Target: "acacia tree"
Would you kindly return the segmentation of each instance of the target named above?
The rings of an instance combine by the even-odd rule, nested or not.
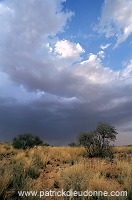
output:
[[[86,133],[80,133],[78,137],[78,141],[79,145],[83,145],[85,148],[89,148],[90,146],[90,145],[94,143],[94,135],[95,135],[94,131],[90,131]]]
[[[30,133],[24,133],[26,134],[21,134],[16,137],[13,138],[13,142],[12,144],[14,148],[21,149],[25,149],[30,148],[34,146],[42,145],[44,144],[42,140],[41,140],[39,136],[33,135]]]
[[[87,152],[89,156],[89,157],[93,157],[95,145],[96,143],[95,132],[94,131],[90,131],[86,133],[80,133],[77,140],[78,140],[78,144],[84,146],[87,151]]]
[[[115,127],[109,124],[100,122],[97,126],[95,130],[85,133],[80,133],[78,137],[78,142],[79,144],[84,146],[89,154],[90,157],[97,156],[106,157],[104,156],[109,156],[111,153],[110,142],[116,140],[116,135],[118,134]]]
[[[109,145],[111,141],[115,141],[116,140],[116,136],[118,133],[116,132],[116,128],[113,126],[109,124],[105,123],[99,122],[95,130],[95,132],[99,145],[103,147],[104,146]]]

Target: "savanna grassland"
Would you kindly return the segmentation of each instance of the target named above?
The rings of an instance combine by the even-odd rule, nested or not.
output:
[[[109,197],[111,196],[99,197],[92,196],[86,197],[46,197],[42,196],[41,199],[87,199],[94,200],[94,199],[101,200],[120,199],[125,200],[132,200],[132,146],[125,146],[113,147],[114,159],[106,158],[88,158],[87,153],[84,147],[48,147],[40,146],[29,149],[23,150],[14,149],[11,144],[7,143],[0,143],[0,200],[16,200],[27,199],[36,200],[40,199],[38,196],[25,196],[21,197],[18,195],[18,191],[47,191],[51,190],[55,191],[59,191],[63,189],[66,191],[70,190],[77,191],[86,191],[87,189],[90,191],[127,191],[128,196],[117,196]]]

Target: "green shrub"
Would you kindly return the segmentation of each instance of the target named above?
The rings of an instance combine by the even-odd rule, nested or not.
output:
[[[74,142],[71,142],[67,145],[71,147],[76,147],[78,145]]]
[[[33,164],[39,168],[43,169],[44,168],[46,167],[46,163],[44,162],[43,161],[42,157],[40,157],[42,156],[37,153],[35,153],[33,159]]]
[[[59,182],[55,180],[54,183],[54,188],[59,188],[60,186],[59,187]]]
[[[6,192],[10,184],[12,177],[12,170],[9,166],[9,165],[4,163],[0,163],[0,198],[1,200],[5,200],[6,198]]]
[[[106,123],[104,123],[100,122],[97,126],[95,130],[84,133],[80,133],[78,136],[78,144],[84,146],[87,151],[89,157],[101,157],[105,158],[106,157],[111,157],[109,158],[113,159],[113,153],[110,146],[110,142],[116,140],[116,136],[118,133],[116,131],[115,127]]]
[[[30,134],[31,133],[24,133],[26,134],[21,134],[16,137],[13,138],[13,142],[12,144],[14,148],[19,149],[25,149],[40,145],[43,145],[43,142],[38,136]]]
[[[33,179],[37,179],[40,175],[40,174],[39,170],[32,167],[30,167],[26,169],[25,173],[26,177],[29,177]]]
[[[23,190],[26,186],[28,181],[28,177],[25,173],[23,166],[23,164],[21,163],[16,163],[15,165],[14,163],[12,174],[12,187],[16,190],[14,191]]]

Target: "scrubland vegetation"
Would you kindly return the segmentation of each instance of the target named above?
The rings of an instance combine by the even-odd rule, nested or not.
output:
[[[73,189],[71,190],[83,191],[87,190],[106,191],[128,191],[128,197],[76,197],[70,199],[100,199],[98,200],[107,199],[115,199],[132,200],[132,187],[131,189],[132,181],[132,146],[113,147],[114,158],[112,160],[108,158],[88,158],[86,149],[83,147],[58,147],[40,146],[29,149],[23,150],[18,149],[14,149],[11,144],[7,143],[0,143],[0,199],[6,200],[23,199],[38,199],[38,197],[18,197],[18,191],[25,190],[31,190],[35,191],[46,190],[54,190],[56,191],[61,189],[68,190]],[[48,197],[47,199],[67,199],[69,198],[59,197],[53,198]],[[46,199],[44,196],[40,199]]]

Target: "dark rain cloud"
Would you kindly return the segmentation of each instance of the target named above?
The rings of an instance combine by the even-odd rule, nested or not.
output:
[[[53,38],[57,33],[63,30],[67,21],[73,14],[69,12],[62,12],[60,4],[64,1],[59,0],[55,1],[48,0],[44,1],[31,1],[25,0],[23,2],[16,0],[12,1],[10,0],[0,4],[0,26],[2,27],[0,31],[0,120],[0,140],[5,141],[11,141],[14,136],[21,133],[31,132],[40,136],[52,145],[65,145],[69,142],[76,139],[79,132],[88,131],[94,128],[100,120],[115,125],[122,133],[118,140],[122,142],[126,135],[130,136],[132,115],[132,99],[131,95],[132,89],[131,71],[132,62],[128,63],[125,69],[115,72],[108,68],[103,67],[102,63],[98,55],[90,54],[88,60],[73,65],[71,57],[63,58],[55,54],[53,46],[56,42],[57,38]],[[130,143],[130,137],[125,140],[125,144]],[[52,52],[50,52],[49,43],[52,43]]]

